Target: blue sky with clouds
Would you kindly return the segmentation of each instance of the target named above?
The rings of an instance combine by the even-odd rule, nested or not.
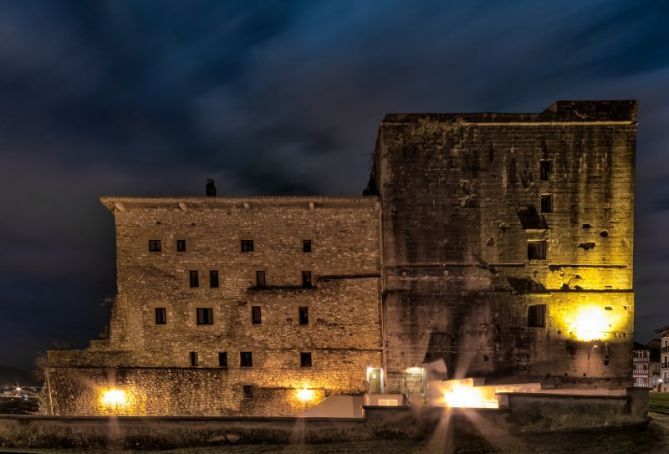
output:
[[[215,177],[219,194],[359,194],[367,181],[378,123],[386,112],[540,111],[557,99],[636,98],[640,103],[637,174],[636,264],[637,338],[648,341],[657,324],[669,324],[669,183],[668,133],[669,103],[669,1],[433,1],[168,1],[164,0],[22,1],[0,0],[0,319],[0,363],[28,367],[36,353],[52,345],[83,345],[105,325],[106,313],[102,300],[114,293],[114,253],[112,216],[96,201],[99,194],[201,194],[205,177]]]

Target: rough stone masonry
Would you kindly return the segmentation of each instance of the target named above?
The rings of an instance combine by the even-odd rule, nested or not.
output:
[[[483,376],[490,382],[540,382],[545,386],[623,386],[630,385],[634,303],[632,272],[635,149],[637,106],[635,101],[562,101],[537,114],[387,114],[380,126],[372,175],[364,197],[248,197],[236,198],[206,197],[102,197],[102,203],[115,214],[118,294],[113,309],[108,338],[92,341],[89,349],[48,352],[46,412],[63,415],[107,414],[188,415],[289,415],[304,410],[330,395],[375,392],[422,393],[426,369],[443,361],[448,378]],[[128,398],[124,405],[106,404],[100,396],[109,388],[125,389]]]

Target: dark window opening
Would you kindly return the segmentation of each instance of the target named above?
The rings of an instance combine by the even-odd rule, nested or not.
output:
[[[542,304],[543,305],[533,305],[528,307],[528,327],[538,327],[542,328],[545,327],[546,309],[546,305]]]
[[[185,252],[186,250],[186,240],[180,239],[178,240],[176,240],[176,247],[177,251],[181,252]]]
[[[312,244],[311,240],[303,240],[303,252],[306,253],[311,253],[312,251]]]
[[[240,367],[253,367],[252,352],[240,352]]]
[[[197,270],[192,270],[190,271],[189,272],[189,281],[190,287],[199,287],[199,274]]]
[[[213,308],[196,308],[197,324],[200,325],[213,325]]]
[[[302,325],[307,325],[309,322],[309,316],[308,307],[299,307],[299,324]]]
[[[256,286],[260,288],[265,288],[266,286],[266,278],[265,271],[256,271]]]
[[[302,271],[302,287],[307,288],[311,288],[312,286],[312,275],[311,271]]]
[[[190,352],[190,365],[193,367],[198,366],[199,362],[198,359],[198,353],[196,352]]]
[[[546,259],[546,250],[547,248],[546,241],[529,241],[528,244],[528,260],[541,260]]]
[[[553,201],[552,194],[543,194],[545,195],[541,195],[541,212],[544,213],[549,213],[553,212]]]
[[[160,325],[162,325],[166,324],[166,308],[155,308],[155,324]]]
[[[253,240],[241,240],[241,251],[244,252],[250,252],[254,251],[254,244]]]
[[[228,366],[227,356],[227,352],[219,352],[218,355],[218,361],[219,367],[222,367],[227,368]]]
[[[552,161],[548,160],[544,160],[540,161],[540,179],[546,181],[551,179],[552,169]]]
[[[301,352],[300,355],[300,363],[301,367],[312,367],[312,360],[311,353],[309,352]]]
[[[261,324],[262,321],[261,308],[260,306],[252,306],[252,323],[255,324]]]
[[[253,386],[251,385],[243,385],[243,397],[246,399],[252,399],[253,397]]]
[[[149,240],[149,251],[152,252],[160,252],[161,250],[161,241],[159,240]]]
[[[209,275],[210,287],[213,288],[218,288],[219,286],[219,278],[218,271],[216,270],[210,270]]]

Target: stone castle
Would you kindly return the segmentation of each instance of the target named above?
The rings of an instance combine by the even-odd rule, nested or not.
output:
[[[418,399],[429,379],[483,377],[490,383],[540,382],[547,387],[623,387],[631,384],[634,300],[632,282],[633,256],[634,174],[637,106],[635,101],[560,101],[539,114],[388,114],[380,125],[372,174],[363,197],[217,197],[211,184],[206,197],[102,197],[101,202],[115,215],[118,289],[107,338],[94,340],[86,350],[50,350],[46,372],[49,413],[59,415],[118,414],[151,415],[291,415],[335,394],[401,394]],[[101,397],[111,388],[124,392],[123,403]]]

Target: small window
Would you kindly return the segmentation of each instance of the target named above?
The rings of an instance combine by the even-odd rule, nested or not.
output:
[[[213,308],[196,308],[197,325],[213,325]]]
[[[163,325],[166,324],[166,308],[165,308],[159,307],[161,308],[155,308],[155,324],[159,325]]]
[[[251,399],[254,397],[253,394],[253,386],[251,385],[243,385],[243,395],[244,399]]]
[[[186,240],[181,239],[177,239],[179,240],[176,240],[176,248],[178,252],[185,252],[186,250]]]
[[[240,352],[240,367],[253,367],[252,352]]]
[[[196,352],[190,352],[190,364],[193,368],[194,367],[198,366],[199,363],[198,358],[198,353]]]
[[[244,252],[250,252],[254,251],[254,244],[253,240],[241,240],[241,251]]]
[[[528,327],[537,327],[541,328],[545,327],[546,305],[533,305],[528,307]]]
[[[216,270],[210,270],[209,275],[210,287],[213,288],[218,288],[219,286],[219,278],[218,271]]]
[[[546,241],[528,241],[528,260],[542,260],[546,259]]]
[[[303,240],[303,252],[306,253],[311,253],[312,251],[312,244],[311,240]]]
[[[259,288],[265,288],[266,286],[266,278],[265,271],[256,271],[256,286]]]
[[[218,355],[218,361],[219,367],[227,368],[228,366],[227,356],[227,352],[219,352]]]
[[[261,308],[260,306],[252,306],[252,323],[255,324],[261,324],[262,321]]]
[[[307,325],[309,322],[309,316],[308,307],[299,307],[299,324],[302,325]]]
[[[311,352],[301,352],[300,355],[300,363],[301,367],[312,367],[312,361]]]
[[[149,251],[152,252],[160,252],[161,250],[161,241],[159,240],[149,240]]]
[[[312,286],[312,276],[311,271],[302,271],[302,287],[305,288],[311,288]]]
[[[547,181],[551,179],[552,169],[552,161],[550,160],[541,160],[540,163],[540,179],[544,181]]]
[[[553,212],[553,199],[552,194],[543,194],[545,195],[541,195],[541,212],[544,213],[549,213]]]
[[[197,270],[192,270],[190,271],[189,272],[189,283],[191,288],[199,287],[199,274]]]

